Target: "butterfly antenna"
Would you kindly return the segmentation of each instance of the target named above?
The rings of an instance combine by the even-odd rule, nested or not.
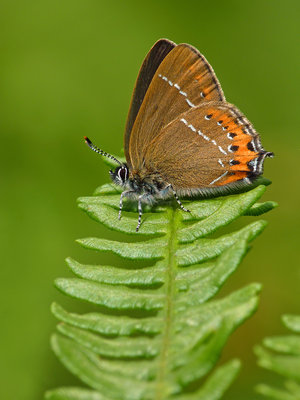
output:
[[[85,136],[84,139],[85,139],[85,143],[95,152],[101,155],[111,159],[113,160],[120,165],[122,165],[122,163],[109,153],[105,152],[93,144],[88,137]]]

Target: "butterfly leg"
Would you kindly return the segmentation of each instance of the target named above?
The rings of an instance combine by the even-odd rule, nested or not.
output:
[[[139,229],[141,224],[142,212],[142,202],[141,200],[144,195],[140,195],[138,198],[138,212],[139,210],[138,223],[136,228],[136,232],[138,232]]]
[[[119,209],[119,213],[118,217],[119,221],[121,219],[121,215],[123,206],[123,197],[126,197],[129,193],[133,193],[135,191],[128,190],[123,192],[122,191],[120,198]]]
[[[190,212],[190,210],[186,209],[181,202],[178,196],[172,186],[170,184],[170,187],[173,193],[174,197],[182,210],[186,212]]]

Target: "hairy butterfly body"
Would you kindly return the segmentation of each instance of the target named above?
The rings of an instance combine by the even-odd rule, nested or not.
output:
[[[120,200],[119,218],[120,218],[124,197],[131,197],[138,201],[139,218],[136,230],[140,229],[142,213],[142,203],[152,203],[160,199],[165,199],[173,196],[184,211],[189,211],[182,206],[179,196],[226,194],[237,190],[244,186],[249,186],[263,171],[263,162],[266,157],[272,157],[274,153],[266,152],[262,147],[258,133],[244,115],[234,106],[226,102],[222,89],[212,68],[205,58],[193,47],[187,44],[178,45],[166,39],[160,39],[152,48],[144,60],[136,82],[129,111],[124,137],[124,148],[127,164],[123,164],[112,156],[93,145],[89,139],[85,138],[89,147],[100,154],[113,159],[120,165],[114,170],[109,172],[113,181],[124,188]]]

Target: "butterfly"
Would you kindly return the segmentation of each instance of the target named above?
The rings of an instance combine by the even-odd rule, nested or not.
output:
[[[198,50],[189,44],[176,44],[166,39],[161,39],[154,44],[144,60],[138,75],[131,102],[124,135],[124,148],[126,163],[121,162],[96,146],[85,136],[85,141],[92,150],[115,161],[119,166],[110,175],[114,183],[125,188],[120,197],[119,220],[121,216],[124,196],[137,200],[139,216],[136,231],[140,229],[142,216],[142,203],[153,203],[162,199],[174,197],[182,210],[188,212],[178,197],[198,195],[203,196],[228,194],[250,185],[263,171],[263,164],[266,157],[273,157],[273,153],[264,150],[257,132],[247,118],[233,105],[227,102],[220,84],[210,64]]]

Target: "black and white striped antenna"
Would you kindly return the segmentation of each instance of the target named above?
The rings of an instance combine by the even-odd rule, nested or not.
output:
[[[88,137],[85,136],[84,139],[85,139],[85,143],[95,152],[101,155],[111,159],[113,160],[120,165],[124,165],[122,163],[109,153],[105,152],[93,144]]]

